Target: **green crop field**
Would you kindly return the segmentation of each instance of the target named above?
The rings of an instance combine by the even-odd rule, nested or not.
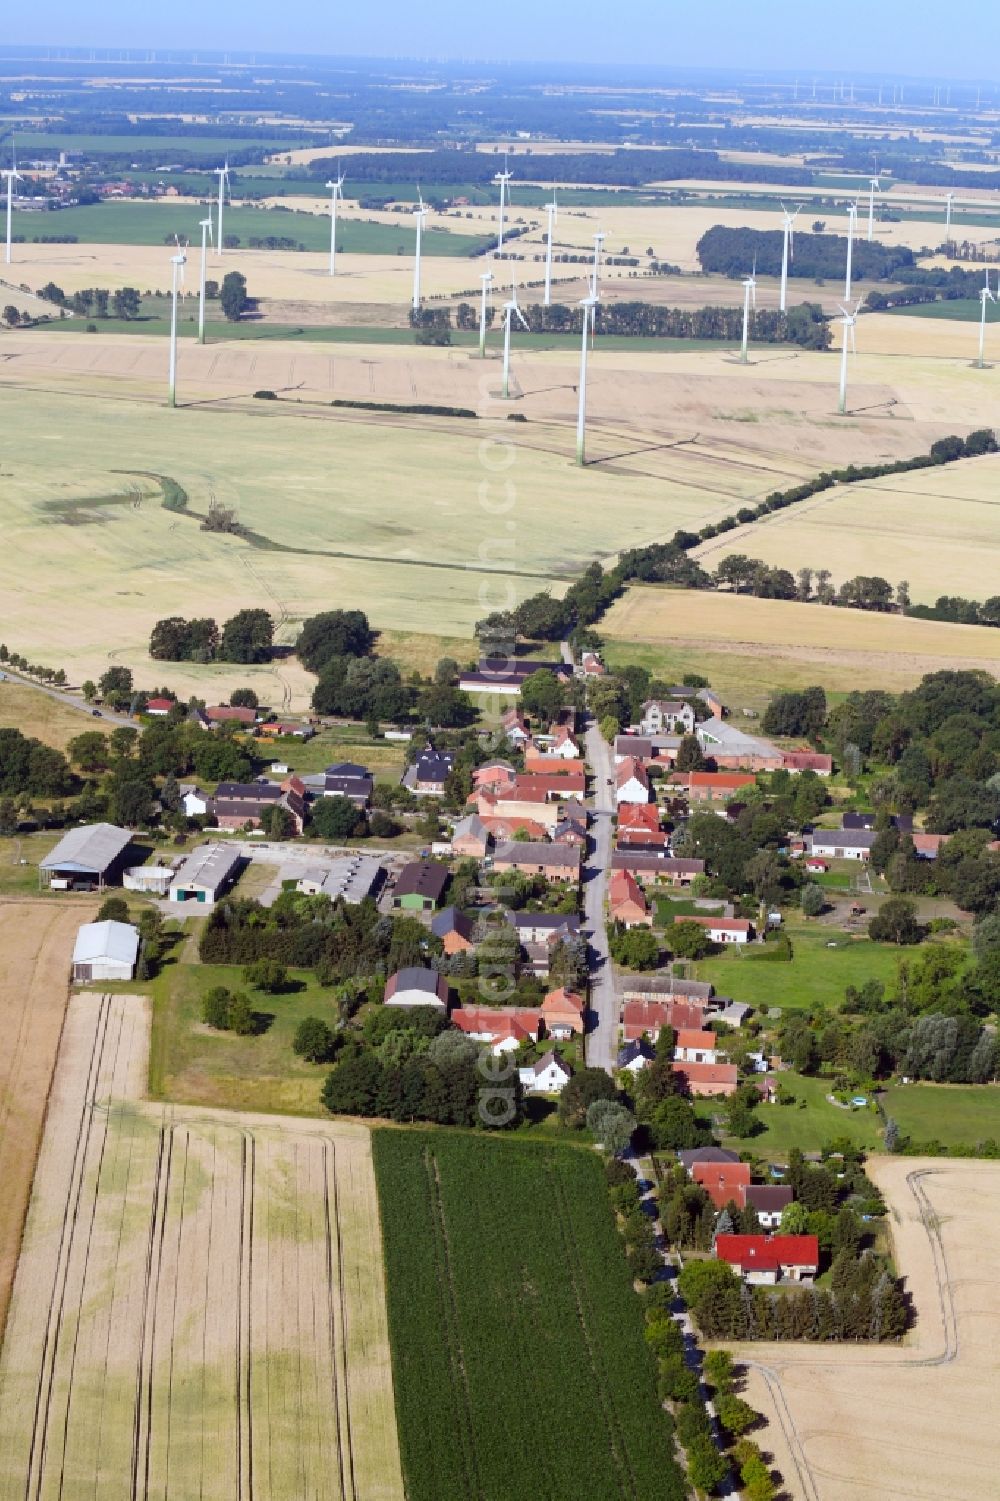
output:
[[[654,1363],[643,1340],[641,1305],[633,1290],[596,1156],[576,1149],[419,1131],[374,1133],[373,1146],[383,1232],[398,1428],[408,1501],[578,1501],[672,1501],[686,1493],[672,1454],[669,1422],[657,1399]]]
[[[993,1085],[968,1086],[921,1083],[895,1086],[885,1092],[882,1101],[886,1115],[897,1122],[901,1135],[919,1143],[937,1142],[947,1148],[975,1146],[987,1140],[1000,1141],[1000,1087]]]
[[[888,982],[894,977],[901,952],[895,946],[875,943],[866,938],[852,939],[830,927],[818,926],[807,929],[792,925],[790,929],[794,955],[790,962],[773,962],[755,956],[763,951],[752,947],[745,952],[735,947],[721,955],[698,963],[697,978],[710,981],[719,993],[760,1008],[813,1009],[822,1006],[840,1008],[848,984],[859,986],[871,978]]]
[[[68,208],[46,214],[18,211],[13,214],[13,232],[29,239],[43,235],[73,235],[86,244],[162,245],[177,237],[192,242],[200,237],[199,222],[204,215],[204,206],[195,204],[112,202]],[[237,204],[225,209],[224,234],[237,236],[244,248],[252,238],[273,236],[290,239],[310,251],[327,251],[330,243],[330,218],[302,211],[245,207]],[[413,255],[415,244],[415,229],[343,219],[338,222],[338,247],[351,253]],[[423,235],[423,253],[429,256],[469,257],[490,243],[483,236],[456,234],[429,227]]]
[[[968,322],[980,322],[982,309],[979,298],[964,298],[960,299],[949,299],[927,303],[886,309],[887,314],[913,317]],[[987,324],[1000,322],[1000,305],[987,303]]]

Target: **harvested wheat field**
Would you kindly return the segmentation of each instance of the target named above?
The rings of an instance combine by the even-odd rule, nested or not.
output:
[[[386,1319],[379,1225],[368,1133],[364,1128],[142,1105],[148,1045],[148,1012],[145,998],[88,993],[71,999],[0,1366],[0,1499],[99,1496],[215,1501],[402,1501]]]
[[[966,1501],[995,1495],[1000,1445],[1000,1260],[996,1230],[1000,1222],[1000,1163],[936,1159],[874,1158],[867,1165],[888,1200],[896,1264],[914,1300],[918,1323],[904,1345],[869,1348],[753,1344],[737,1348],[736,1357],[751,1366],[746,1397],[767,1418],[767,1429],[754,1437],[773,1455],[793,1501]]]
[[[907,580],[914,602],[931,603],[942,595],[959,595],[981,600],[996,594],[1000,553],[1000,455],[987,455],[953,464],[844,486],[828,491],[701,545],[696,554],[706,567],[712,567],[727,553],[745,553],[793,570],[803,566],[828,568],[836,585],[859,573]]]
[[[22,1229],[67,1002],[70,959],[78,925],[94,916],[94,903],[74,903],[68,907],[48,901],[0,902],[0,1028],[6,1043],[0,1061],[0,1336],[2,1332],[15,1270]]]
[[[723,593],[695,593],[649,586],[632,586],[602,620],[601,632],[623,656],[647,647],[658,676],[687,669],[691,660],[707,662],[706,672],[720,691],[736,693],[735,706],[757,706],[754,681],[758,671],[765,680],[764,703],[776,687],[798,687],[817,682],[833,693],[875,687],[897,692],[913,686],[927,673],[944,670],[982,669],[1000,677],[1000,631],[986,627],[961,625]]]

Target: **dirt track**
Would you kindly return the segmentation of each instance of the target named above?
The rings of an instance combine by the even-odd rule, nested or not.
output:
[[[39,1142],[67,1002],[69,964],[77,926],[93,915],[90,906],[62,907],[50,901],[0,903],[0,1029],[5,1043],[0,1061],[0,1331],[2,1335]]]
[[[751,1366],[747,1398],[769,1422],[757,1440],[773,1455],[791,1497],[798,1501],[967,1501],[994,1495],[1000,1444],[999,1336],[1000,1332],[1000,1253],[995,1232],[1000,1221],[1000,1163],[938,1159],[875,1158],[869,1168],[888,1199],[896,1262],[917,1308],[917,1325],[905,1345],[881,1347],[752,1344],[738,1348],[737,1357]]]

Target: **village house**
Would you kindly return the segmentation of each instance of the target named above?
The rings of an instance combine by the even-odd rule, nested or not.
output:
[[[652,700],[643,702],[640,723],[643,733],[650,735],[665,733],[692,734],[695,728],[696,718],[692,704],[683,700]]]
[[[482,859],[488,854],[492,844],[492,834],[477,813],[472,813],[458,822],[452,831],[451,846],[454,854],[464,857]]]
[[[562,987],[547,993],[540,1008],[547,1035],[556,1040],[568,1040],[575,1035],[582,1035],[584,1031],[585,1003],[581,995]]]
[[[616,1065],[617,1070],[630,1073],[633,1077],[642,1071],[655,1057],[655,1048],[646,1039],[642,1038],[626,1044],[618,1051]]]
[[[608,886],[608,902],[611,919],[627,928],[652,925],[652,916],[642,890],[632,874],[627,871],[614,871],[611,876]]]
[[[784,1185],[750,1185],[745,1189],[743,1207],[752,1207],[756,1213],[762,1230],[773,1230],[779,1228],[783,1211],[792,1201],[794,1196],[792,1188]]]
[[[813,856],[809,856],[805,861],[805,868],[807,872],[815,874],[820,874],[828,872],[829,868],[829,864],[826,860]]]
[[[406,770],[402,778],[403,784],[418,796],[444,796],[445,784],[454,764],[454,755],[450,752],[437,752],[428,746]]]
[[[184,812],[185,816],[190,818],[206,815],[211,809],[211,796],[194,784],[183,784],[179,785],[180,805]]]
[[[690,1177],[696,1164],[705,1164],[736,1163],[740,1161],[738,1154],[713,1145],[701,1147],[678,1150],[677,1156]]]
[[[682,975],[676,975],[669,971],[651,974],[626,975],[622,981],[622,992],[624,1000],[659,1001],[669,1001],[686,1000],[704,1009],[713,1003],[714,986],[709,982],[695,980]],[[700,1026],[700,1022],[678,1024]]]
[[[211,724],[234,723],[250,728],[255,725],[257,717],[257,711],[250,707],[226,705],[207,706],[204,713]]]
[[[383,998],[384,1004],[402,1007],[432,1006],[443,1010],[447,1010],[449,995],[448,984],[444,976],[431,969],[420,966],[407,966],[392,975],[385,985]]]
[[[676,1030],[674,1057],[676,1061],[713,1064],[717,1062],[718,1051],[717,1047],[718,1039],[713,1031],[700,1028],[681,1028]]]
[[[531,1095],[561,1093],[572,1076],[572,1071],[568,1064],[553,1051],[549,1051],[534,1064],[519,1069],[520,1080],[527,1093]]]
[[[316,732],[313,726],[307,722],[301,721],[270,719],[258,725],[258,734],[264,739],[293,738],[305,741],[311,739]]]
[[[731,1001],[715,1014],[716,1019],[735,1029],[741,1028],[745,1020],[751,1013],[752,1007],[744,1003]]]
[[[496,1055],[516,1051],[523,1043],[538,1041],[542,1024],[542,1014],[538,1008],[471,1006],[453,1011],[449,1020],[467,1036],[490,1045],[491,1052]]]
[[[584,759],[547,754],[529,745],[524,752],[525,772],[531,775],[570,776],[585,778],[586,767]]]
[[[498,840],[502,837],[492,823],[492,819],[528,820],[536,826],[540,825],[544,831],[543,837],[547,837],[560,820],[560,806],[558,802],[547,800],[543,789],[529,787],[526,789],[527,796],[518,796],[515,788],[501,789],[497,792],[480,791],[476,796],[476,808],[481,819]]]
[[[564,769],[558,774],[541,774],[525,773],[518,776],[510,789],[503,788],[495,793],[499,807],[508,801],[531,802],[558,802],[565,799],[576,799],[582,801],[586,795],[586,780],[583,772]],[[561,767],[565,769],[565,763],[560,763]]]
[[[575,803],[571,802],[567,807],[562,810],[562,816],[551,831],[551,837],[554,842],[567,844],[583,849],[587,841],[587,835],[586,812],[584,810],[582,819],[572,815],[569,810],[575,807]]]
[[[694,1182],[704,1188],[715,1208],[721,1211],[729,1202],[734,1202],[741,1207],[741,1194],[751,1183],[751,1172],[750,1165],[742,1162],[728,1163],[711,1163],[701,1162],[694,1165],[690,1174]]]
[[[598,654],[586,649],[581,655],[581,671],[584,677],[605,676],[606,669]]]
[[[262,778],[255,782],[246,784],[227,782],[218,784],[211,806],[219,828],[237,832],[245,827],[259,828],[268,809],[277,806],[283,806],[291,815],[296,833],[302,834],[306,814],[305,787],[299,778],[291,777],[281,784]]]
[[[873,830],[859,829],[845,829],[829,830],[815,829],[808,841],[811,847],[810,855],[828,858],[864,861],[870,858],[871,849],[877,836]]]
[[[296,883],[296,890],[305,894],[326,896],[332,901],[340,899],[349,904],[356,905],[378,893],[386,874],[385,868],[376,857],[356,853],[336,857],[325,863],[307,867]]]
[[[481,657],[477,669],[461,673],[458,686],[463,691],[475,693],[490,693],[511,696],[519,696],[523,684],[528,677],[541,670],[547,670],[562,681],[568,681],[572,674],[572,669],[563,661],[548,661],[509,657]]]
[[[753,932],[753,927],[749,920],[718,917],[707,917],[686,914],[675,917],[675,923],[687,922],[703,927],[714,944],[745,944],[750,942]]]
[[[650,783],[641,762],[626,757],[616,768],[616,803],[620,805],[628,803],[641,804],[650,802]]]
[[[806,770],[814,771],[818,776],[829,777],[832,773],[833,762],[831,755],[809,751],[782,751],[783,768],[794,775]]]
[[[515,708],[511,708],[502,714],[501,726],[506,739],[516,748],[523,747],[530,739],[530,734],[527,723],[520,711]]]
[[[358,808],[367,808],[370,804],[375,782],[373,774],[365,767],[356,763],[345,762],[328,765],[322,775],[322,787],[316,789],[322,796],[340,796],[345,798]]]
[[[749,773],[714,771],[698,771],[685,774],[674,774],[671,778],[671,785],[680,785],[685,791],[688,801],[693,805],[728,800],[744,789],[756,785],[756,777]]]
[[[499,788],[513,786],[517,776],[516,769],[509,763],[502,761],[490,761],[472,771],[472,784],[474,791],[484,790],[495,791]]]
[[[147,700],[143,713],[155,717],[164,717],[168,715],[175,704],[175,700],[163,697],[154,697]]]
[[[810,1283],[819,1271],[819,1247],[816,1235],[722,1235],[716,1236],[714,1250],[717,1258],[728,1262],[749,1285],[773,1285],[782,1280]]]
[[[660,828],[660,812],[655,803],[636,804],[622,804],[618,811],[616,837],[617,849],[632,848],[652,850],[659,849],[665,854],[669,848],[669,835]]]
[[[644,1036],[655,1042],[662,1027],[669,1027],[676,1032],[686,1029],[701,1029],[704,1019],[704,1008],[696,1002],[677,1000],[624,1000],[622,1008],[622,1034],[625,1043],[639,1040]]]
[[[520,836],[534,842],[543,842],[554,835],[559,823],[550,824],[519,813],[499,815],[494,814],[484,814],[479,820],[493,844],[509,842]]]
[[[448,870],[444,865],[427,860],[418,860],[406,864],[399,873],[392,895],[392,906],[398,910],[419,912],[435,910],[444,892],[448,878]]]
[[[441,940],[444,953],[450,956],[471,951],[473,947],[474,922],[455,906],[449,906],[436,913],[431,921],[430,931]]]
[[[682,738],[678,735],[642,735],[628,733],[615,736],[614,753],[616,765],[626,758],[638,759],[647,771],[654,767],[662,769],[672,767],[676,762]]]
[[[579,916],[574,913],[566,914],[534,912],[516,912],[505,909],[504,918],[514,928],[521,944],[544,942],[579,936],[581,929]]]
[[[569,728],[565,725],[561,725],[549,736],[544,737],[545,753],[549,756],[557,756],[570,760],[579,760],[581,756],[580,745]],[[543,742],[543,737],[535,737],[540,746]]]
[[[705,872],[704,860],[679,858],[653,850],[638,850],[631,848],[613,850],[611,858],[611,871],[629,871],[641,885],[662,882],[674,887],[689,887],[694,879]]]
[[[734,1093],[738,1086],[738,1072],[735,1065],[723,1064],[705,1064],[682,1062],[675,1062],[671,1065],[673,1071],[681,1077],[686,1084],[689,1092],[694,1097],[726,1097]]]
[[[494,858],[494,869],[501,872],[515,870],[525,874],[544,876],[547,880],[579,882],[582,862],[581,851],[571,845],[512,841],[498,846]]]

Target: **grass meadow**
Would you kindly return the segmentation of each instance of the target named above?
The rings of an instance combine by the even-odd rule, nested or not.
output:
[[[828,926],[787,925],[793,948],[791,961],[775,962],[755,956],[768,952],[753,946],[746,952],[735,946],[718,956],[703,960],[697,966],[697,978],[710,981],[718,993],[765,1010],[774,1007],[784,1010],[816,1009],[822,1006],[837,1009],[842,1005],[847,985],[861,986],[868,978],[888,982],[894,978],[901,951],[896,946],[876,943],[866,938],[852,938]]]
[[[572,1501],[583,1495],[590,1501],[673,1501],[686,1493],[672,1451],[669,1421],[657,1399],[654,1361],[642,1337],[642,1314],[607,1199],[600,1160],[592,1152],[442,1132],[382,1130],[374,1132],[373,1147],[383,1233],[397,1416],[404,1481],[409,1501],[465,1501],[472,1496],[517,1501]]]
[[[919,1143],[937,1142],[946,1148],[973,1147],[986,1140],[1000,1141],[1000,1086],[982,1086],[920,1084],[892,1086],[884,1093],[882,1101],[886,1115],[896,1121],[901,1134]]]
[[[752,1138],[725,1138],[725,1145],[733,1150],[751,1152],[772,1161],[784,1161],[793,1146],[805,1151],[817,1151],[839,1136],[864,1149],[877,1149],[881,1139],[879,1118],[873,1106],[852,1109],[829,1103],[830,1079],[808,1077],[788,1070],[780,1075],[782,1089],[794,1098],[791,1104],[761,1104],[756,1111],[756,1119],[764,1129]]]

